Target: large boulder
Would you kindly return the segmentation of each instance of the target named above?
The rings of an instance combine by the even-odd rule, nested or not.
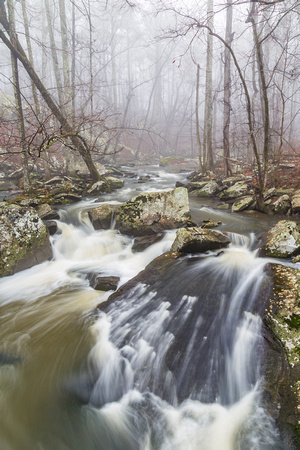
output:
[[[274,202],[273,207],[274,212],[280,214],[285,214],[288,212],[291,207],[291,203],[289,195],[285,194],[283,195],[282,195]]]
[[[212,250],[223,248],[228,246],[231,242],[229,238],[223,234],[219,232],[213,230],[200,228],[196,227],[191,227],[189,228],[182,228],[177,231],[176,237],[174,243],[172,244],[171,251],[175,252],[198,253],[203,253],[207,251]]]
[[[296,191],[293,196],[292,199],[291,203],[292,205],[292,213],[295,214],[299,213],[300,211],[300,191]]]
[[[186,224],[190,217],[188,193],[186,188],[179,187],[171,191],[167,191],[150,193],[143,193],[121,205],[116,212],[116,224],[121,233],[136,236],[149,235],[157,233],[167,229],[172,229],[180,227]]]
[[[246,195],[248,191],[248,186],[244,181],[240,181],[238,182],[221,192],[220,197],[220,198],[224,198],[229,199],[240,197]]]
[[[251,196],[245,196],[247,197],[242,197],[242,198],[234,202],[232,206],[232,211],[235,212],[239,212],[244,210],[247,209],[255,204],[255,199]]]
[[[123,187],[124,185],[124,180],[120,178],[112,176],[105,176],[105,180],[111,189],[119,189]]]
[[[212,197],[216,195],[220,190],[220,188],[217,182],[213,180],[212,181],[206,182],[204,186],[200,189],[195,190],[194,189],[193,194],[195,194],[199,197]]]
[[[270,395],[276,400],[274,389],[276,385],[278,389],[277,398],[280,408],[278,412],[278,417],[281,424],[284,424],[285,431],[290,442],[288,448],[300,448],[300,354],[300,274],[299,270],[277,264],[272,264],[271,269],[273,281],[273,286],[270,298],[270,302],[265,314],[264,320],[267,327],[279,341],[285,357],[283,362],[279,351],[271,361],[266,361],[268,370],[266,372],[267,381]],[[273,336],[273,349],[275,341]],[[277,345],[278,351],[280,346]]]
[[[48,230],[34,209],[30,207],[23,207],[13,204],[8,206],[4,203],[0,203],[0,251],[1,255],[0,266],[0,276],[3,277],[25,269],[49,259],[52,257],[52,252],[48,234]]]
[[[284,258],[296,255],[300,252],[300,231],[297,223],[293,221],[282,220],[277,223],[273,228],[263,235],[262,240],[261,253],[266,256],[278,258]]]
[[[92,224],[95,230],[102,229],[110,229],[110,228],[112,224],[113,218],[118,207],[118,205],[105,203],[105,204],[99,206],[91,210],[88,214]]]

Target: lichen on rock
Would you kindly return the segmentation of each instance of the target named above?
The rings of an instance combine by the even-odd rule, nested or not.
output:
[[[180,187],[171,191],[167,191],[147,193],[143,193],[121,205],[116,212],[116,221],[117,227],[122,233],[137,236],[157,233],[167,229],[172,229],[180,227],[187,223],[190,218],[188,195],[187,188]]]
[[[21,207],[17,205],[1,206],[0,209],[0,251],[1,255],[0,264],[0,276],[6,276],[27,268],[51,258],[52,252],[48,235],[48,230],[33,208],[29,207]]]
[[[281,220],[270,230],[263,236],[263,242],[261,247],[262,253],[268,256],[278,258],[284,258],[296,255],[300,252],[300,231],[297,223],[293,221]]]

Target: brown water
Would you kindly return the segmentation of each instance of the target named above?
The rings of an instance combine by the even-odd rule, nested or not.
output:
[[[181,275],[188,279],[189,273],[200,280],[196,295],[186,295],[172,279],[168,280],[170,298],[160,298],[157,293],[141,290],[107,314],[95,315],[95,307],[110,295],[89,288],[86,274],[95,271],[121,277],[120,284],[133,277],[153,259],[169,249],[175,236],[175,232],[167,232],[163,240],[142,253],[136,254],[131,252],[132,239],[119,235],[115,230],[93,231],[86,212],[95,205],[93,199],[61,210],[60,233],[53,237],[54,260],[0,280],[0,409],[0,448],[7,450],[63,450],[67,449],[144,450],[197,450],[265,450],[281,448],[271,421],[260,405],[260,373],[251,370],[251,350],[260,338],[260,319],[252,311],[253,295],[259,290],[264,264],[249,248],[255,239],[253,232],[270,227],[263,216],[253,217],[213,211],[208,205],[192,200],[193,216],[222,220],[224,229],[235,232],[241,230],[242,236],[231,235],[235,243],[219,258],[209,256],[202,258]],[[235,306],[225,320],[221,309],[215,315],[220,319],[210,328],[205,328],[198,312],[191,334],[191,340],[178,378],[164,369],[163,360],[174,340],[175,333],[172,299],[182,306],[180,327],[185,328],[187,319],[196,314],[193,309],[204,292],[205,280],[213,280],[221,277],[226,288],[215,287],[212,296]],[[214,387],[206,392],[201,388],[183,402],[179,401],[179,384],[188,378],[195,352],[201,352],[202,338],[206,361],[202,376],[214,381]],[[228,343],[226,362],[219,372],[216,335],[223,329]],[[141,186],[131,183],[121,191],[106,197],[110,201],[122,201],[133,196]],[[160,188],[173,187],[174,176],[160,173]],[[145,190],[157,189],[157,179],[145,186]],[[205,397],[212,389],[217,393],[213,400]],[[170,392],[166,395],[160,392],[160,384]],[[140,317],[136,318],[137,306],[140,310]],[[154,308],[149,312],[149,303]]]

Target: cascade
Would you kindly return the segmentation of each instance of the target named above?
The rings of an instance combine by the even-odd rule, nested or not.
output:
[[[175,262],[157,281],[154,288],[146,283],[136,283],[129,293],[122,294],[114,301],[106,302],[110,293],[95,291],[89,286],[87,274],[94,272],[120,276],[120,285],[134,277],[156,257],[169,250],[175,236],[175,231],[167,232],[162,240],[140,253],[132,253],[132,238],[120,235],[115,229],[94,231],[86,212],[97,203],[90,199],[61,210],[57,234],[52,237],[54,259],[35,267],[0,280],[1,337],[0,354],[12,356],[0,366],[0,407],[5,412],[0,422],[0,447],[9,450],[83,450],[182,450],[262,450],[281,449],[278,433],[262,402],[263,377],[258,350],[262,343],[260,308],[256,301],[265,292],[267,281],[265,270],[266,261],[251,250],[255,238],[253,233],[237,233],[235,224],[230,235],[232,243],[227,249],[193,257],[186,256]],[[131,198],[134,189],[126,185],[120,197]],[[172,175],[164,178],[163,189],[176,178]],[[116,194],[112,194],[108,201],[116,201]],[[209,214],[210,208],[204,208],[204,213]]]

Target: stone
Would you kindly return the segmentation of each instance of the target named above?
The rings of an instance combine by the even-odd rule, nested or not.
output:
[[[61,193],[54,196],[54,202],[58,204],[61,204],[71,202],[77,202],[82,200],[82,198],[80,195],[74,194],[67,194]]]
[[[238,176],[234,176],[225,178],[222,182],[223,185],[227,187],[233,186],[235,184],[242,181],[243,183],[245,179],[245,177],[244,175],[240,175]]]
[[[124,180],[113,176],[105,176],[105,180],[108,185],[109,185],[110,189],[119,189],[123,187],[124,185]]]
[[[206,183],[205,184],[202,188],[194,191],[193,193],[197,195],[199,197],[211,197],[217,194],[220,190],[220,188],[217,182],[213,180]]]
[[[291,201],[292,211],[293,214],[298,214],[300,211],[300,191],[296,191],[292,197]]]
[[[189,183],[188,182],[187,188],[189,192],[202,189],[208,182],[209,181],[193,181]]]
[[[267,190],[268,191],[263,192],[263,198],[265,201],[271,198],[271,197],[275,197],[277,195],[277,191],[274,187]]]
[[[156,192],[140,194],[136,197],[119,206],[116,212],[116,221],[117,227],[122,233],[134,236],[139,236],[155,234],[167,229],[174,229],[183,226],[190,218],[188,195],[187,189],[179,187],[171,191]]]
[[[281,196],[274,202],[273,207],[274,212],[280,214],[286,214],[289,210],[291,206],[291,204],[290,197],[287,195],[285,194]]]
[[[120,278],[115,276],[111,276],[95,275],[95,274],[91,276],[90,281],[90,286],[96,290],[107,291],[111,291],[111,290],[115,291],[117,289]]]
[[[296,255],[300,252],[300,231],[297,223],[293,221],[282,220],[277,223],[273,228],[263,235],[262,240],[261,253],[266,256],[278,258],[285,258],[290,257]]]
[[[43,220],[49,220],[47,221],[54,220],[59,220],[60,217],[57,211],[53,210],[49,204],[45,203],[45,204],[40,205],[37,210],[38,216]]]
[[[282,422],[288,423],[293,430],[298,430],[298,446],[285,448],[300,448],[300,370],[300,271],[291,267],[287,267],[277,264],[272,264],[270,268],[273,280],[270,298],[270,302],[266,310],[264,320],[267,325],[280,342],[286,356],[288,363],[288,370],[285,377],[281,377],[281,383],[285,381],[285,396],[290,390],[290,395],[286,400],[281,393],[280,404],[280,413]],[[274,365],[270,368],[270,372],[274,370]]]
[[[102,181],[97,181],[97,182],[93,184],[87,192],[89,194],[93,194],[105,192],[107,188],[107,186],[106,182]]]
[[[201,227],[202,229],[215,228],[222,224],[222,222],[220,221],[213,221],[209,219],[210,220],[205,220],[203,221],[203,225]]]
[[[110,229],[113,221],[113,218],[115,215],[116,210],[118,209],[119,205],[105,203],[105,204],[99,206],[89,211],[88,214],[92,224],[95,230],[104,229]]]
[[[48,230],[50,235],[52,236],[53,235],[57,232],[58,228],[57,223],[55,220],[43,220],[44,223]]]
[[[218,196],[221,198],[231,199],[244,196],[248,193],[248,188],[247,184],[242,181],[240,181],[221,192],[222,193]]]
[[[188,228],[182,228],[177,231],[176,237],[171,247],[171,251],[175,252],[196,253],[203,253],[207,251],[212,250],[223,248],[228,246],[231,242],[229,238],[223,234],[219,232],[212,230],[205,229],[196,227],[192,227]]]
[[[232,211],[235,212],[239,212],[249,208],[251,206],[255,204],[255,199],[251,196],[246,196],[234,202],[232,206]]]
[[[49,241],[48,230],[33,208],[29,207],[21,207],[12,203],[11,205],[0,208],[0,251],[1,255],[0,266],[0,276],[3,277],[25,269],[52,258],[52,249]]]
[[[162,233],[156,233],[158,234],[144,236],[140,236],[135,238],[132,247],[132,251],[135,252],[141,252],[143,251],[155,243],[159,242],[163,237],[165,235]]]

